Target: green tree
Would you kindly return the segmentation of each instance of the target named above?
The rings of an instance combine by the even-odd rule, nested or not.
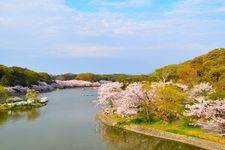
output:
[[[92,73],[80,73],[82,74],[78,74],[76,77],[76,80],[80,80],[89,81],[95,81],[96,77],[96,75]]]
[[[186,95],[182,90],[174,86],[170,85],[165,85],[167,86],[162,87],[157,90],[155,95],[153,97],[152,103],[154,107],[153,109],[153,113],[158,117],[164,121],[166,122],[170,122],[172,121],[183,111]]]
[[[40,100],[40,93],[37,91],[33,89],[28,89],[26,95],[25,96],[27,100],[30,99],[37,101]]]
[[[38,74],[38,79],[39,81],[43,81],[49,83],[52,81],[52,77],[48,74],[43,72],[39,73]]]
[[[7,99],[8,95],[8,91],[9,90],[5,89],[6,88],[0,85],[0,98],[1,96],[4,101]]]
[[[196,84],[197,83],[199,79],[197,78],[198,76],[197,70],[190,65],[190,63],[183,63],[185,64],[181,64],[178,69],[177,74],[178,81],[185,84],[192,85]]]
[[[152,77],[150,78],[152,78],[156,81],[160,81],[164,82],[164,83],[169,81],[172,80],[176,80],[176,75],[178,67],[178,65],[176,64],[171,64],[173,65],[169,65],[159,69],[155,70],[153,74],[151,74]]]
[[[71,80],[75,79],[77,75],[72,73],[65,73],[67,74],[57,75],[53,77],[55,80],[62,80],[60,81],[67,80]]]
[[[8,74],[4,75],[1,79],[1,85],[6,86],[13,86],[14,84],[14,79],[12,75],[11,74]]]
[[[52,78],[49,74],[45,73],[41,73],[35,72],[31,70],[25,68],[15,67],[8,67],[1,65],[0,66],[0,84],[6,86],[13,86],[17,85],[28,86],[33,85],[38,83],[38,81],[43,81],[51,84]]]

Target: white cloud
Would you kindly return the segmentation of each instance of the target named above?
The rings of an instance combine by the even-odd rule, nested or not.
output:
[[[4,25],[9,28],[26,28],[27,30],[31,29],[34,34],[54,34],[59,33],[80,34],[88,36],[89,35],[114,34],[130,35],[139,32],[139,29],[144,26],[142,22],[139,23],[133,20],[126,17],[119,13],[107,12],[83,12],[76,10],[72,9],[64,4],[62,0],[40,0],[37,2],[26,0],[11,0],[7,1],[0,1],[0,17],[2,23],[4,18],[7,18],[8,22]]]
[[[161,53],[168,49],[175,49],[178,51],[184,49],[191,49],[198,50],[202,48],[211,47],[209,48],[224,46],[222,39],[225,34],[224,26],[225,22],[223,19],[214,19],[205,17],[204,19],[198,18],[188,18],[191,16],[195,16],[199,14],[211,14],[212,10],[208,7],[213,6],[213,11],[217,11],[217,13],[222,13],[224,9],[223,5],[215,5],[218,4],[224,4],[222,0],[219,0],[214,3],[208,0],[183,0],[175,4],[170,11],[168,11],[164,18],[139,20],[125,16],[121,13],[101,11],[95,12],[84,12],[70,8],[65,4],[64,0],[40,0],[36,1],[24,0],[0,0],[0,49],[8,49],[34,53],[38,50],[38,53],[48,53],[52,55],[63,54],[73,56],[115,56],[123,54],[131,55],[135,57],[136,53],[143,52],[147,57],[151,50],[157,50]],[[147,2],[146,0],[142,1],[141,0],[108,2],[95,0],[96,5],[119,7],[125,7],[134,5],[138,6]]]
[[[122,0],[124,1],[118,0],[111,1],[105,0],[91,0],[91,4],[93,4],[103,7],[107,7],[118,8],[116,9],[121,8],[135,7],[139,7],[144,5],[148,3],[149,2],[151,1],[149,0]]]
[[[68,45],[64,44],[57,44],[59,45],[55,45],[52,47],[48,48],[49,52],[58,56],[60,56],[81,57],[98,56],[96,57],[103,56],[113,56],[118,55],[118,52],[122,51],[120,50],[125,50],[121,47],[120,47],[110,46],[112,47],[101,45],[87,44],[83,45],[69,44]]]
[[[208,17],[219,13],[223,12],[223,10],[225,6],[225,1],[223,0],[182,0],[175,3],[175,4],[172,8],[172,10],[166,13],[167,16],[178,17],[189,17],[204,16]]]

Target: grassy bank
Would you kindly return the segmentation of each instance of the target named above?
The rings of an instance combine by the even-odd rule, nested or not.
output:
[[[177,121],[179,122],[175,122],[168,124],[164,124],[160,122],[158,122],[151,124],[142,124],[142,126],[146,127],[160,130],[174,133],[179,134],[195,137],[207,140],[214,142],[220,143],[225,145],[225,138],[218,135],[214,133],[207,132],[207,131],[197,127],[190,126],[184,125],[182,121]]]
[[[127,125],[136,125],[147,128],[152,129],[161,130],[159,131],[164,131],[177,134],[189,136],[198,138],[214,142],[218,143],[223,144],[225,145],[225,137],[223,137],[217,134],[209,132],[205,130],[198,127],[186,125],[185,120],[180,120],[175,122],[169,123],[165,123],[161,121],[157,121],[149,122],[144,118],[140,117],[130,118],[123,118],[115,114],[109,114],[111,115],[106,115],[115,122],[116,122],[116,125],[123,127]]]
[[[46,103],[34,103],[30,105],[17,105],[11,106],[7,104],[0,104],[0,111],[9,110],[25,110],[29,109],[38,108],[46,105]]]

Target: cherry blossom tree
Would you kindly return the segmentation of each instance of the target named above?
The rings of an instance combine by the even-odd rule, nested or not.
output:
[[[65,81],[57,80],[55,81],[57,84],[57,86],[63,87],[67,88],[65,87],[71,87],[69,88],[76,87],[99,87],[100,85],[101,84],[97,82],[93,82],[78,80],[69,80]]]
[[[204,97],[197,97],[199,98],[195,98],[195,99],[197,102],[192,105],[189,104],[185,106],[187,110],[185,111],[184,115],[191,118],[191,123],[192,125],[196,125],[202,127],[206,129],[215,131],[220,133],[223,134],[225,133],[225,99],[221,100],[212,100],[208,99],[207,101]]]
[[[143,89],[143,85],[139,83],[133,83],[129,85],[128,86],[123,92],[122,90],[121,95],[120,104],[117,108],[116,112],[119,114],[132,115],[136,115],[138,112],[138,108],[141,104],[143,101],[145,97],[145,93]]]
[[[179,118],[182,114],[186,117],[190,119],[190,124],[199,126],[204,128],[211,129],[217,129],[217,132],[225,133],[225,99],[219,100],[211,100],[208,95],[216,91],[209,83],[201,83],[190,88],[185,85],[180,84],[168,83],[163,83],[163,82],[147,84],[141,83],[134,83],[130,84],[124,89],[122,83],[115,82],[103,84],[98,90],[98,98],[96,104],[106,106],[112,110],[111,113],[115,113],[124,116],[133,116],[142,113],[148,117],[156,116],[167,122]],[[190,102],[189,99],[193,99]],[[185,107],[185,112],[183,112]]]
[[[111,106],[109,107],[115,107],[119,106],[121,97],[121,92],[123,91],[122,88],[123,84],[117,82],[113,82],[111,83],[107,83],[102,85],[98,90],[98,97],[97,102],[96,100],[97,105],[107,104]]]
[[[127,87],[124,91],[122,88],[123,84],[116,82],[112,83],[109,83],[105,84],[100,87],[98,93],[99,93],[98,100],[95,102],[99,105],[100,104],[107,104],[115,109],[115,113],[119,114],[128,115],[133,115],[137,114],[138,110],[138,108],[141,104],[143,99],[144,99],[144,92],[142,89],[143,85],[140,83],[133,83],[127,86]]]
[[[193,98],[194,102],[193,104],[187,104],[186,106],[186,110],[184,114],[185,116],[190,118],[190,124],[202,127],[206,129],[224,134],[225,132],[225,99],[212,100],[207,96],[215,92],[215,89],[208,83],[201,83],[197,85],[196,85],[188,92],[189,96],[189,98]]]
[[[194,88],[190,89],[188,93],[190,97],[195,97],[201,95],[208,95],[214,93],[212,92],[216,92],[215,91],[212,86],[213,85],[211,85],[208,83],[202,83],[198,84],[192,87]]]

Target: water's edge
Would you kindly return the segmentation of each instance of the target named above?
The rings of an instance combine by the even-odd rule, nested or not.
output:
[[[197,138],[184,135],[177,134],[163,131],[149,128],[140,126],[138,125],[134,125],[118,126],[116,125],[116,121],[108,117],[103,110],[101,111],[100,111],[96,114],[97,118],[98,119],[104,124],[110,126],[115,127],[115,126],[126,130],[149,136],[157,137],[159,138],[171,140],[187,144],[202,148],[212,150],[223,150],[225,149],[225,145]]]

